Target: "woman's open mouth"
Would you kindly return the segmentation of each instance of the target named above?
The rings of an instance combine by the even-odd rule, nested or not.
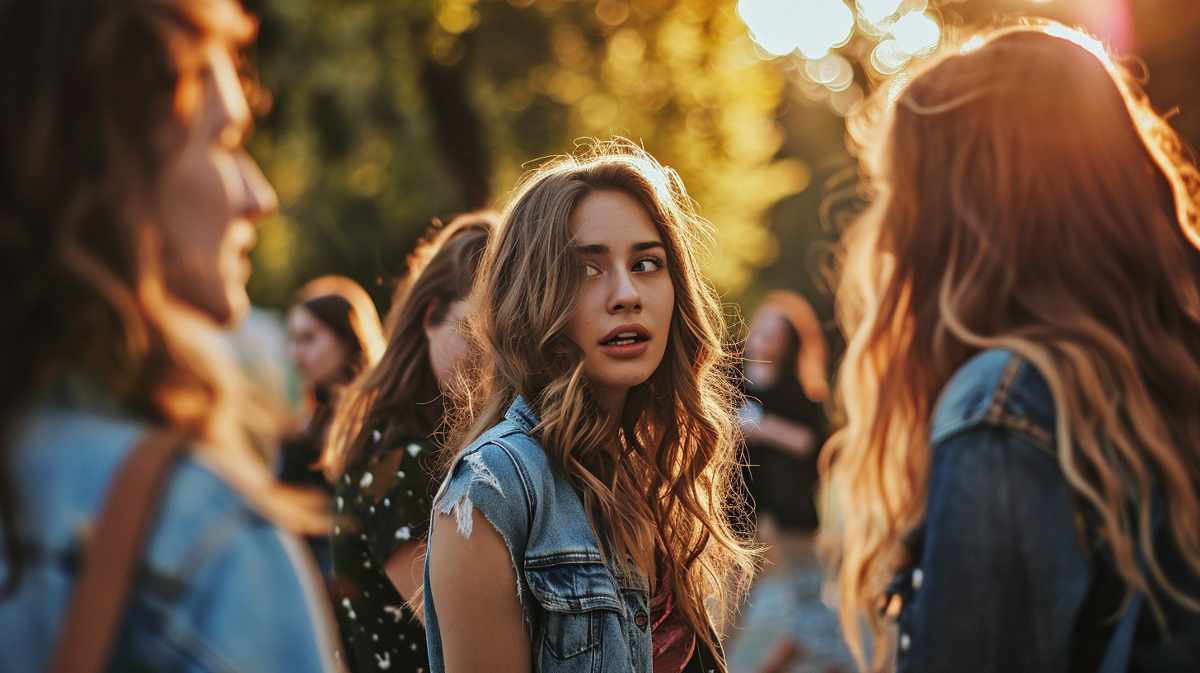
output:
[[[604,352],[610,356],[622,359],[637,357],[646,351],[650,337],[644,329],[639,326],[622,326],[607,336],[600,344]]]

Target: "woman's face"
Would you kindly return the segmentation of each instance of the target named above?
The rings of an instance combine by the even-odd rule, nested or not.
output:
[[[467,343],[460,329],[466,310],[466,304],[463,300],[450,303],[442,320],[435,322],[426,321],[425,332],[428,341],[429,355],[431,366],[440,386],[444,389],[451,383],[457,369],[463,358],[467,348]]]
[[[214,46],[205,55],[209,65],[204,71],[201,98],[184,131],[183,146],[168,161],[161,172],[152,197],[152,208],[164,234],[163,271],[168,292],[223,325],[241,318],[250,306],[244,287],[250,272],[248,253],[257,240],[256,223],[276,210],[277,200],[274,191],[252,159],[241,147],[252,117],[232,59],[224,49]]]
[[[629,388],[645,382],[659,366],[665,353],[674,306],[674,288],[667,268],[664,245],[658,230],[641,204],[633,197],[621,191],[599,191],[582,200],[572,215],[570,227],[576,251],[585,264],[587,276],[576,310],[565,335],[584,352],[586,374],[602,405],[613,415],[619,415]]]
[[[760,310],[754,316],[751,323],[745,347],[745,357],[749,360],[761,361],[779,365],[788,354],[790,343],[789,334],[790,326],[786,319],[774,310]]]
[[[328,386],[344,383],[348,360],[352,349],[328,327],[303,306],[295,306],[288,312],[288,323],[292,338],[292,352],[296,365],[305,381],[314,386]]]

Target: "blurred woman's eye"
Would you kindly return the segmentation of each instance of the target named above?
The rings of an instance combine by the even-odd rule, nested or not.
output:
[[[585,266],[585,273],[586,277],[591,277],[596,275],[600,273],[599,269],[594,265],[588,262]]]

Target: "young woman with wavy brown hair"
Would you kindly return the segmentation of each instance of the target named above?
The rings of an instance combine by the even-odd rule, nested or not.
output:
[[[1196,216],[1197,171],[1181,150],[1181,143],[1122,68],[1089,36],[1049,23],[1008,28],[976,37],[884,93],[882,114],[853,127],[875,200],[845,234],[845,259],[836,301],[849,344],[836,387],[846,422],[825,453],[831,515],[823,520],[825,538],[837,561],[843,627],[862,662],[862,619],[875,635],[874,669],[883,669],[897,643],[896,668],[903,671],[1194,671],[1200,658],[1200,240]],[[900,620],[889,641],[887,617]]]
[[[700,272],[698,256],[708,227],[695,213],[678,176],[629,142],[610,142],[550,162],[528,175],[515,191],[481,269],[466,321],[481,363],[451,433],[457,455],[435,501],[425,580],[425,610],[432,671],[639,671],[724,670],[724,664],[710,614],[720,614],[749,574],[754,557],[731,528],[726,508],[732,480],[737,478],[735,400],[719,300]]]
[[[343,391],[322,460],[328,481],[334,485],[335,526],[332,542],[333,571],[331,582],[342,639],[355,670],[429,671],[429,663],[420,611],[420,587],[433,492],[440,480],[438,454],[444,438],[445,395],[467,350],[461,328],[466,300],[497,218],[494,213],[484,211],[460,215],[445,226],[435,228],[408,258],[408,271],[395,290],[387,320],[387,346],[380,361]]]
[[[149,520],[156,522],[140,557],[112,647],[105,653],[108,670],[333,671],[336,643],[316,570],[292,531],[322,531],[329,520],[274,481],[265,454],[275,429],[249,395],[236,366],[222,355],[219,328],[241,318],[250,307],[245,286],[257,224],[275,209],[276,195],[241,144],[253,119],[238,69],[238,53],[254,36],[257,24],[231,0],[6,0],[0,6],[0,301],[0,518],[3,528],[0,646],[6,671],[44,671],[56,647],[60,655],[102,640],[98,624],[84,642],[56,642],[81,573],[109,562],[120,568],[118,560],[92,557],[92,551],[117,533],[96,523],[102,504],[120,496],[110,484],[147,437],[172,436],[171,445],[187,446]]]

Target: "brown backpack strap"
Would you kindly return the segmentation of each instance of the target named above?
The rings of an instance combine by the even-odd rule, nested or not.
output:
[[[142,439],[123,462],[111,484],[84,554],[81,572],[76,583],[60,632],[57,646],[47,671],[51,673],[100,673],[107,665],[111,650],[122,623],[133,586],[138,576],[145,546],[157,517],[159,506],[175,462],[188,448],[189,442],[181,433],[159,430]]]

